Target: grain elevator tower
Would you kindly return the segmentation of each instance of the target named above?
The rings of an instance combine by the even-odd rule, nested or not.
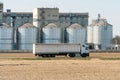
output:
[[[1,25],[3,18],[3,3],[0,2],[0,25]]]

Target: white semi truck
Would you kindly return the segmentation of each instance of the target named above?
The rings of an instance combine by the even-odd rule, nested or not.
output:
[[[65,55],[65,56],[69,55],[71,57],[80,56],[85,57],[89,56],[89,50],[88,45],[76,44],[63,43],[57,44],[49,44],[39,43],[35,43],[37,44],[33,44],[33,53],[35,56],[50,57],[55,57],[57,55]]]

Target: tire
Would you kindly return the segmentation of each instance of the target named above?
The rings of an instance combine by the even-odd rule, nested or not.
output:
[[[75,53],[71,53],[70,52],[69,57],[75,57]]]
[[[55,57],[54,53],[53,55],[52,53],[51,57]]]
[[[42,55],[39,54],[36,56],[40,57]]]
[[[88,54],[87,52],[87,56],[90,56],[89,52]]]
[[[47,58],[51,57],[55,57],[55,55],[49,54],[42,54],[44,55],[40,55],[44,58],[47,57],[45,58],[49,57]]]
[[[51,57],[51,54],[47,54],[47,57]]]
[[[43,58],[48,57],[46,56],[48,55],[45,54],[41,55]]]
[[[88,54],[85,53],[81,54],[81,57],[87,57],[87,55]]]
[[[35,56],[38,56],[36,53]]]

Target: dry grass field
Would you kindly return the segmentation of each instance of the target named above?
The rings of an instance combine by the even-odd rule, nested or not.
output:
[[[95,53],[90,54],[90,59],[72,58],[68,58],[66,59],[62,58],[57,60],[57,58],[55,59],[49,60],[45,59],[41,60],[34,60],[31,58],[36,58],[31,54],[23,54],[25,53],[19,54],[14,54],[10,53],[12,54],[0,54],[0,80],[120,80],[120,53],[116,54],[117,53],[109,53],[103,54],[105,53],[99,53],[95,54]],[[19,59],[19,58],[23,58],[24,59]],[[113,59],[113,58],[117,58],[118,59]],[[17,59],[14,59],[15,58]],[[29,59],[26,59],[27,58]],[[108,59],[105,59],[106,58]]]

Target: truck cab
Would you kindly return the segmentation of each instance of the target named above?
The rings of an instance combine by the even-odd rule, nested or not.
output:
[[[82,44],[81,47],[81,56],[84,57],[90,56],[89,55],[90,52],[89,51],[89,46],[86,44]]]

